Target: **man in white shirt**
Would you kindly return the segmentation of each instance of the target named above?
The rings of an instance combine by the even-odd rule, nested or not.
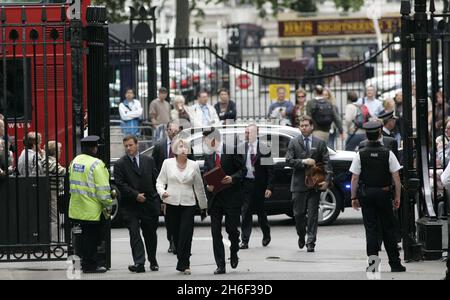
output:
[[[197,102],[192,108],[192,112],[194,116],[192,122],[194,127],[202,127],[219,126],[221,123],[216,111],[214,107],[208,103],[208,92],[203,90],[204,91],[200,91]]]
[[[42,138],[40,133],[34,132],[29,132],[25,138],[25,148],[19,157],[18,162],[17,170],[20,175],[25,176],[35,176],[36,174],[41,175],[45,173],[42,167],[42,161],[44,158],[45,153],[41,148]]]
[[[270,160],[270,149],[266,144],[258,139],[258,127],[253,123],[246,128],[245,133],[246,142],[245,144],[245,162],[247,170],[243,180],[243,193],[244,195],[241,213],[242,217],[241,229],[242,227],[242,243],[239,249],[248,249],[248,246],[252,230],[252,221],[254,213],[258,215],[258,222],[263,234],[262,243],[264,247],[268,246],[271,240],[270,228],[264,206],[265,199],[271,198],[273,187],[273,163],[267,165],[264,160]]]
[[[125,99],[119,106],[119,112],[122,122],[121,126],[122,128],[122,132],[125,136],[130,135],[139,136],[140,130],[139,125],[140,127],[140,119],[142,116],[143,110],[141,104],[138,100],[134,99],[135,95],[133,89],[127,87],[125,95]]]
[[[378,256],[379,252],[379,245],[378,238],[379,226],[381,226],[384,245],[389,258],[389,263],[392,272],[405,272],[406,268],[401,265],[400,256],[396,241],[394,217],[392,206],[392,180],[394,183],[395,192],[394,201],[394,208],[398,209],[400,205],[401,185],[399,173],[401,167],[393,152],[382,146],[378,140],[380,139],[382,123],[378,121],[366,122],[364,126],[369,141],[368,145],[358,152],[353,160],[350,170],[353,174],[351,182],[351,193],[352,207],[357,210],[362,207],[363,220],[366,231],[367,249],[367,255],[369,258],[369,265],[367,272],[374,271],[378,268],[380,260]]]
[[[368,109],[371,116],[371,118],[376,119],[380,113],[384,110],[382,102],[378,99],[376,97],[376,91],[374,87],[369,85],[366,89],[366,97],[359,99],[357,103],[358,105],[362,105],[362,104],[366,105]]]

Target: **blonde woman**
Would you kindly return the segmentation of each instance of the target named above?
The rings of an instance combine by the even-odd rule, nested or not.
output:
[[[178,137],[172,145],[175,158],[167,159],[164,161],[156,185],[157,190],[161,198],[166,205],[166,215],[170,216],[170,227],[172,231],[177,254],[178,261],[176,269],[186,275],[191,275],[190,262],[191,249],[194,226],[194,217],[196,206],[196,196],[200,208],[204,213],[207,207],[207,200],[199,167],[196,162],[188,159],[188,154],[191,148],[189,142]]]
[[[174,109],[171,112],[171,120],[178,121],[178,122],[183,129],[189,128],[191,127],[192,115],[189,108],[185,104],[185,99],[182,95],[178,95],[174,97],[173,105]]]
[[[304,116],[306,115],[306,98],[307,94],[305,90],[302,88],[298,88],[300,89],[297,89],[295,94],[296,96],[295,105],[292,114],[292,126],[298,129],[299,125],[299,119]]]

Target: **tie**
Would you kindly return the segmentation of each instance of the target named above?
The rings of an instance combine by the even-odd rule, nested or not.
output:
[[[309,142],[309,138],[306,138],[304,139],[306,152],[309,154],[310,153]]]
[[[256,157],[255,150],[252,144],[250,147],[250,154],[251,162],[252,166],[254,166],[256,162]]]
[[[169,158],[173,158],[174,156],[172,149],[172,146],[170,142],[169,145]]]
[[[216,152],[215,161],[215,166],[220,168],[221,166],[221,162],[219,153]]]
[[[133,164],[136,169],[140,169],[139,168],[136,157],[133,157]]]

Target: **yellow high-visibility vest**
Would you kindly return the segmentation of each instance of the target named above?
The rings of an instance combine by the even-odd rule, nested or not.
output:
[[[100,160],[91,156],[82,154],[76,157],[72,162],[69,169],[70,193],[71,194],[69,208],[69,218],[77,220],[90,221],[99,221],[102,212],[104,208],[112,204],[110,184],[109,183],[110,176],[105,164]]]

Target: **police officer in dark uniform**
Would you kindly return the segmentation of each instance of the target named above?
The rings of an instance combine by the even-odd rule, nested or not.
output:
[[[388,137],[396,139],[395,138],[395,133],[394,131],[396,127],[397,118],[394,114],[394,111],[389,111],[391,112],[386,112],[379,115],[378,118],[380,118],[383,122],[383,126],[382,133],[383,137]]]
[[[406,268],[401,264],[399,251],[396,243],[394,218],[392,206],[398,209],[400,205],[401,185],[399,173],[401,167],[392,151],[382,146],[379,140],[381,133],[382,124],[378,121],[372,121],[363,125],[369,142],[367,146],[360,150],[356,155],[350,168],[350,172],[353,173],[351,190],[352,194],[352,207],[358,210],[361,206],[366,233],[367,249],[367,254],[369,257],[369,267],[378,260],[379,247],[378,244],[378,228],[380,225],[383,235],[383,240],[389,259],[389,263],[392,272],[405,272]],[[394,182],[395,191],[394,198],[394,202],[392,202],[392,182]]]

